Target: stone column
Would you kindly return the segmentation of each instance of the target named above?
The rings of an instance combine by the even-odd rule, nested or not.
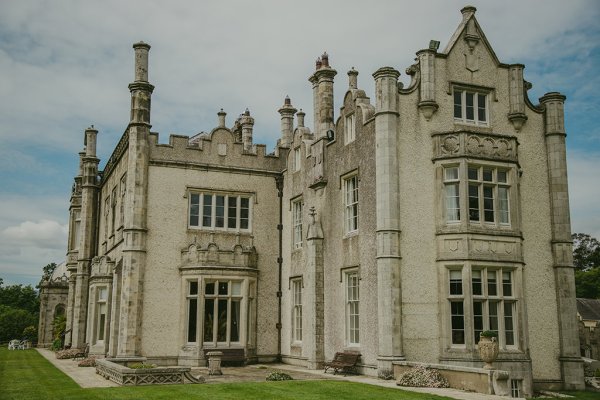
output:
[[[316,214],[315,207],[311,207],[310,212],[311,222],[308,227],[307,232],[307,249],[306,272],[304,284],[304,291],[303,306],[306,310],[306,324],[309,326],[303,338],[303,343],[305,347],[305,353],[308,359],[307,364],[308,369],[319,369],[323,368],[324,358],[324,269],[323,246],[324,237],[320,221],[316,219]]]
[[[328,53],[324,53],[318,61],[316,65],[317,69],[309,79],[313,86],[313,96],[315,111],[314,119],[315,121],[315,140],[325,136],[327,130],[334,129],[334,103],[333,90],[334,78],[337,72],[329,66]]]
[[[513,64],[509,66],[509,112],[508,117],[517,132],[519,132],[527,119],[525,112],[525,101],[524,97],[525,93],[523,74],[524,65],[520,64]]]
[[[96,140],[98,131],[92,126],[85,131],[85,155],[82,160],[83,164],[81,207],[81,218],[77,265],[76,273],[70,275],[75,277],[75,283],[73,299],[71,343],[72,348],[84,348],[86,341],[86,331],[90,265],[96,251],[96,236],[98,189],[97,181],[99,160],[96,156]]]
[[[123,255],[118,344],[117,349],[117,356],[128,357],[140,355],[141,345],[141,339],[143,283],[146,259],[148,162],[148,138],[151,126],[150,121],[151,97],[154,87],[147,81],[148,75],[148,53],[150,46],[142,41],[133,45],[135,52],[135,81],[129,85],[131,96],[131,120],[127,128],[129,139],[126,192],[125,197],[125,213],[123,235]]]
[[[244,151],[251,152],[253,148],[253,132],[254,118],[251,117],[248,109],[247,108],[240,118],[240,122],[242,129],[242,140]]]
[[[400,244],[400,197],[398,151],[398,123],[399,117],[397,81],[400,73],[391,67],[382,67],[373,74],[376,84],[376,103],[375,124],[376,146],[376,217],[378,304],[378,368],[380,374],[389,372],[392,368],[392,361],[403,359],[401,311],[401,267]]]
[[[439,108],[435,98],[435,57],[436,51],[432,49],[425,49],[416,53],[419,61],[420,75],[421,76],[420,83],[420,101],[418,105],[419,109],[423,114],[427,121],[432,117],[433,113]]]
[[[281,116],[281,138],[280,147],[289,147],[293,141],[293,124],[294,116],[297,111],[297,109],[292,106],[290,98],[287,95],[285,99],[283,105],[278,111]]]
[[[561,369],[564,389],[571,390],[584,390],[583,365],[579,351],[579,341],[572,250],[567,171],[564,120],[564,106],[565,96],[556,92],[549,92],[539,99],[544,108],[546,149],[548,162],[548,175],[551,205],[552,239],[553,264],[555,276],[558,308],[558,315],[560,335],[560,355]]]

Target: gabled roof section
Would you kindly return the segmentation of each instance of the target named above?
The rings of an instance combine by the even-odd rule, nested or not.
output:
[[[577,298],[577,311],[583,320],[593,320],[600,321],[600,299],[591,299]]]
[[[445,54],[449,54],[452,50],[457,42],[462,37],[463,31],[465,34],[465,40],[470,40],[481,41],[486,47],[496,64],[497,65],[501,64],[489,42],[488,41],[475,16],[476,8],[473,6],[465,6],[461,11],[463,18],[457,29],[452,36],[449,42],[442,53]]]

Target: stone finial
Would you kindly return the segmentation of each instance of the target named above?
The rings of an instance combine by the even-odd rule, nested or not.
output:
[[[291,105],[291,100],[287,94],[284,100],[284,105]]]
[[[222,108],[221,108],[219,112],[217,113],[219,122],[219,127],[225,128],[225,118],[227,114],[228,113],[224,112]]]
[[[322,61],[320,57],[319,56],[316,60],[315,65],[315,69],[318,70],[322,67]]]
[[[301,108],[297,114],[297,119],[298,127],[304,127],[305,122],[304,124],[305,113],[304,113]]]
[[[322,56],[321,55],[322,65],[324,67],[329,67],[329,57],[327,53],[328,52],[324,52]]]
[[[357,89],[357,77],[359,73],[359,72],[354,69],[354,67],[352,67],[351,70],[348,71],[349,83],[349,88],[352,89]]]
[[[85,130],[85,153],[87,157],[96,157],[96,142],[98,130],[92,125]]]
[[[251,151],[252,147],[253,139],[252,140],[254,120],[250,115],[250,111],[246,108],[245,112],[240,116],[240,122],[242,129],[242,140],[243,146],[245,151]]]
[[[465,19],[472,15],[473,13],[474,15],[477,10],[476,7],[469,5],[467,5],[460,10],[464,18]]]
[[[293,140],[293,119],[297,109],[292,106],[290,96],[286,96],[284,100],[284,104],[278,111],[281,117],[281,138],[280,145],[283,147],[289,147],[289,146]]]
[[[133,48],[135,51],[135,69],[134,73],[135,78],[135,82],[148,82],[148,54],[151,46],[148,44],[141,41],[133,44]]]

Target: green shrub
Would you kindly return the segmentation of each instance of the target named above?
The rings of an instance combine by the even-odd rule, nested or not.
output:
[[[36,327],[32,325],[31,325],[24,328],[22,336],[23,338],[32,342],[37,342],[37,335],[38,333]]]
[[[62,348],[62,344],[61,339],[54,339],[51,346],[51,350],[56,352]]]
[[[274,371],[275,372],[271,372],[266,378],[266,381],[279,381],[294,380],[291,376],[287,374],[282,372]]]
[[[597,369],[596,369],[595,373],[595,377],[599,377],[600,379],[600,368],[599,368]]]
[[[485,330],[487,331],[483,331],[480,335],[480,337],[493,338],[497,338],[498,336],[498,335],[497,331]]]

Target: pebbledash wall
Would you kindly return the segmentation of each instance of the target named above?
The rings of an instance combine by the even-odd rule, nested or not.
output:
[[[339,350],[361,352],[360,370],[369,375],[387,375],[397,360],[482,367],[477,351],[478,333],[491,329],[499,333],[500,354],[496,367],[509,371],[513,387],[528,395],[536,388],[584,388],[577,330],[566,169],[563,95],[551,91],[536,106],[526,97],[530,84],[523,79],[523,65],[500,63],[474,16],[475,7],[464,7],[458,28],[442,52],[433,40],[406,71],[412,80],[406,88],[398,82],[399,71],[385,66],[372,74],[377,88],[372,99],[358,86],[358,71],[348,71],[348,87],[339,114],[334,116],[333,84],[337,73],[324,53],[309,80],[314,94],[314,128],[304,126],[304,115],[286,98],[281,109],[281,137],[273,154],[253,142],[253,118],[247,109],[229,129],[222,109],[216,129],[190,137],[170,136],[168,144],[159,144],[158,134],[150,132],[150,104],[153,87],[148,81],[148,44],[135,43],[135,81],[129,85],[132,98],[131,120],[102,172],[97,169],[95,128],[86,129],[85,147],[72,194],[69,248],[68,344],[79,347],[90,342],[92,353],[114,357],[144,357],[162,365],[205,365],[205,352],[218,347],[248,362],[281,361],[318,369]]]

